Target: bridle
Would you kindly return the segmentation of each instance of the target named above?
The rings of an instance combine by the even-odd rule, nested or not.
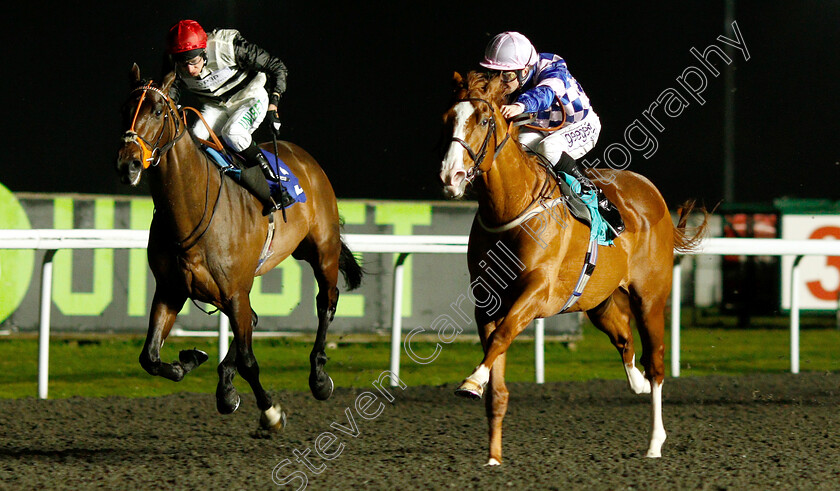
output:
[[[489,171],[505,144],[510,139],[510,128],[516,126],[523,126],[530,127],[534,117],[526,118],[513,121],[509,124],[504,138],[496,147],[493,157],[487,169],[482,169],[481,165],[485,160],[491,135],[496,141],[496,126],[495,117],[491,117],[488,121],[488,131],[478,151],[474,151],[465,140],[453,136],[451,141],[459,143],[468,153],[470,157],[474,162],[474,166],[468,170],[465,180],[469,185],[482,174]],[[544,200],[546,196],[551,194],[553,187],[549,184],[552,180],[547,171],[545,183],[538,194],[516,219],[519,219],[539,201]],[[458,100],[458,102],[471,102],[475,101],[487,104],[495,116],[495,108],[489,101],[479,98],[466,98]],[[504,226],[496,231],[506,230],[508,226]],[[534,128],[545,131],[545,128],[535,126]],[[483,224],[481,225],[487,230],[492,230]],[[554,131],[560,127],[552,128],[548,131]],[[557,203],[552,202],[549,207]],[[562,124],[565,122],[565,113]]]
[[[153,86],[151,81],[145,85],[134,89],[132,93],[142,91],[141,95],[134,113],[130,129],[124,134],[124,142],[139,145],[142,157],[141,161],[143,169],[158,165],[163,155],[176,144],[179,139],[187,132],[185,124],[183,125],[171,100],[161,89]],[[152,91],[163,97],[167,104],[167,110],[164,116],[164,121],[158,134],[153,144],[137,133],[135,127],[140,109],[148,91]],[[162,146],[159,146],[171,118],[175,123],[175,136],[167,143]]]
[[[131,126],[124,136],[124,142],[133,143],[140,147],[142,158],[142,166],[144,170],[159,165],[163,155],[172,148],[188,131],[186,125],[186,115],[183,120],[179,116],[174,104],[168,95],[150,82],[135,89],[131,93],[142,91],[133,117]],[[153,144],[148,141],[136,132],[135,126],[143,101],[150,90],[161,96],[167,104],[167,109],[161,129]],[[222,192],[224,181],[224,174],[220,171],[220,185],[209,219],[203,229],[199,230],[207,214],[207,208],[209,201],[209,178],[205,192],[204,210],[201,218],[191,232],[182,241],[176,241],[175,245],[183,251],[188,250],[198,242],[209,229],[216,211]],[[175,124],[175,136],[163,146],[159,146],[170,120]]]
[[[474,164],[467,172],[465,180],[470,184],[478,177],[491,169],[493,163],[510,137],[509,128],[504,138],[499,144],[496,135],[495,108],[489,101],[479,98],[464,98],[457,102],[481,102],[488,105],[491,111],[492,115],[488,120],[488,124],[489,128],[481,145],[477,152],[473,150],[469,144],[463,139],[453,136],[451,141],[458,143],[467,151]],[[487,151],[491,136],[497,142],[495,151],[493,157],[487,169],[482,169],[481,166],[487,155]]]

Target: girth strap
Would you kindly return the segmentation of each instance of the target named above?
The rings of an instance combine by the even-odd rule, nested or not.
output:
[[[591,238],[589,244],[588,250],[586,254],[583,267],[577,283],[574,290],[559,313],[564,312],[576,303],[582,294],[587,283],[594,271],[597,262],[598,242],[596,238]]]
[[[256,273],[266,260],[272,253],[270,250],[270,246],[272,242],[275,228],[273,213],[268,215],[269,222],[266,240],[260,254],[260,256],[257,267],[255,271]]]

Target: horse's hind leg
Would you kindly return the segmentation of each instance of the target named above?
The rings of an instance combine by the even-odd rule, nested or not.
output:
[[[642,343],[643,351],[641,362],[645,370],[645,377],[651,385],[652,425],[650,446],[646,457],[661,457],[661,448],[666,438],[666,434],[662,419],[662,386],[664,378],[664,311],[669,291],[649,291],[642,297],[635,288],[631,288],[630,295],[630,304],[637,322],[637,326]]]
[[[259,379],[259,367],[252,348],[252,332],[257,322],[257,316],[251,308],[247,290],[233,296],[226,312],[230,319],[234,335],[234,341],[231,347],[235,349],[234,361],[237,371],[249,384],[255,396],[257,405],[262,412],[260,420],[261,427],[273,430],[281,430],[285,426],[286,420],[285,412],[278,405],[274,405],[271,397],[262,386]],[[220,377],[223,372],[220,368]],[[220,378],[220,384],[224,383]]]
[[[334,317],[339,296],[339,292],[336,286],[338,274],[337,254],[334,261],[323,261],[319,265],[312,264],[319,290],[316,299],[317,314],[319,321],[316,337],[310,356],[311,370],[309,380],[310,389],[314,397],[319,400],[327,400],[332,394],[335,385],[324,368],[328,359],[325,352],[326,336],[329,326]]]
[[[154,295],[150,315],[149,327],[145,343],[139,358],[140,365],[150,374],[160,376],[175,381],[180,381],[189,372],[208,359],[207,354],[200,350],[182,350],[179,354],[179,360],[171,363],[160,362],[160,350],[173,325],[177,315],[186,300],[186,296],[162,293],[158,288]]]
[[[638,394],[651,392],[651,387],[649,382],[638,369],[635,364],[635,353],[632,334],[630,326],[630,313],[624,309],[620,307],[621,300],[626,300],[626,294],[618,289],[611,297],[587,312],[590,319],[597,328],[607,334],[611,342],[616,348],[621,356],[628,382],[632,391]]]

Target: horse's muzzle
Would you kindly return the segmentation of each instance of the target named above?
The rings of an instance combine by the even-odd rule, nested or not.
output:
[[[124,146],[120,151],[116,163],[116,171],[120,178],[120,181],[124,184],[128,184],[135,187],[140,181],[143,169],[141,158],[136,151],[128,146]]]
[[[444,195],[448,198],[457,198],[463,195],[466,184],[467,171],[458,169],[460,170],[451,171],[446,173],[441,173],[441,180],[443,184]]]

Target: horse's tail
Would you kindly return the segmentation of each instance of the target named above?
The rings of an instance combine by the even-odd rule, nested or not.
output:
[[[353,290],[359,287],[365,272],[358,262],[355,256],[343,240],[341,242],[341,249],[339,259],[339,269],[343,275],[347,286],[349,290]]]
[[[701,242],[708,233],[709,219],[711,215],[704,207],[697,208],[694,200],[685,202],[678,210],[679,214],[679,219],[674,231],[674,248],[677,253],[688,253],[696,251]],[[688,217],[695,209],[703,214],[703,220],[701,224],[695,227],[687,227]]]

